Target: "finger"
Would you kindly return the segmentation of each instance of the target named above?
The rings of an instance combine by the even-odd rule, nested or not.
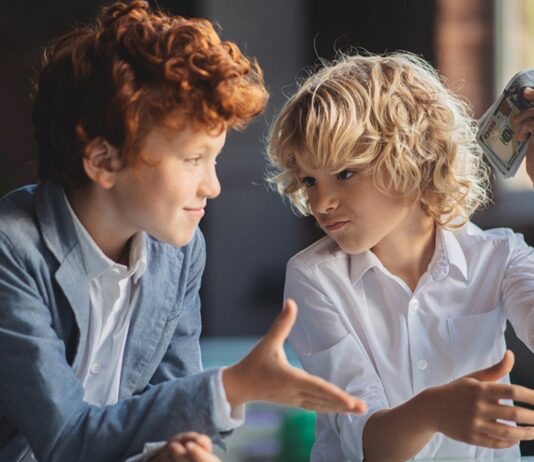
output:
[[[184,432],[176,435],[172,437],[169,441],[177,441],[183,445],[189,441],[195,442],[203,447],[207,450],[211,452],[212,450],[212,442],[210,438],[206,435],[201,433],[190,431],[192,432]]]
[[[171,453],[172,457],[173,455],[172,460],[186,461],[187,459],[187,452],[184,445],[176,441],[172,441],[168,443],[170,455]]]
[[[195,462],[220,462],[220,459],[215,455],[207,451],[199,445],[193,442],[189,442],[185,445],[190,456],[190,459]]]
[[[484,417],[490,420],[505,420],[518,423],[519,424],[534,424],[534,410],[532,410],[518,406],[514,406],[497,404],[488,404],[484,410]]]
[[[175,435],[169,439],[169,443],[171,441],[175,441],[179,442],[184,443],[191,440],[196,440],[199,435],[201,435],[202,434],[195,432],[191,431],[189,432],[183,432]]]
[[[264,341],[282,344],[288,336],[295,321],[297,314],[297,304],[291,299],[287,299],[285,302],[283,311],[278,315],[273,324],[267,333],[264,338]]]
[[[521,125],[523,122],[530,118],[534,117],[534,108],[529,108],[522,111],[518,114],[512,118],[512,122],[517,125]]]
[[[490,436],[483,433],[480,433],[475,435],[470,439],[469,443],[474,445],[486,447],[495,449],[499,449],[512,447],[519,444],[519,440],[507,440],[499,438],[495,438]]]
[[[294,368],[291,369],[292,380],[288,380],[292,388],[299,391],[299,395],[302,399],[320,401],[328,410],[328,412],[354,412],[360,414],[366,413],[367,408],[366,404],[360,399],[350,395],[335,385],[330,383],[319,377],[314,376]],[[323,407],[322,412],[325,412]]]
[[[213,452],[213,447],[211,438],[204,434],[198,434],[198,436],[196,440],[196,443],[202,447],[204,449],[209,452]]]
[[[534,427],[521,427],[513,426],[502,423],[491,421],[483,421],[479,428],[481,432],[493,438],[497,438],[505,440],[529,440],[534,439]]]
[[[528,388],[523,386],[518,385],[500,384],[491,384],[493,385],[487,389],[489,390],[487,394],[490,399],[498,400],[501,399],[507,399],[515,401],[534,405],[534,390]]]
[[[350,412],[355,412],[353,411],[347,411],[342,409],[340,410],[332,411],[332,403],[326,403],[322,400],[318,400],[311,397],[303,397],[300,406],[300,408],[321,413],[332,413],[332,412],[344,414]]]
[[[515,360],[514,354],[509,350],[507,350],[504,355],[501,361],[487,368],[479,370],[465,376],[465,378],[473,378],[482,381],[491,381],[493,382],[498,380],[509,373],[512,370]]]
[[[530,101],[534,101],[534,89],[529,87],[526,87],[523,92],[523,96],[526,100]]]
[[[526,141],[534,130],[534,119],[528,119],[522,123],[517,133],[517,139],[520,141]]]

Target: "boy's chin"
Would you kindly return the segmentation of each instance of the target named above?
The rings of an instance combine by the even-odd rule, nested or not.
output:
[[[354,255],[359,254],[365,252],[371,248],[363,244],[364,243],[352,242],[348,242],[341,240],[336,240],[336,242],[342,251],[348,254]]]
[[[153,234],[157,239],[161,241],[176,247],[182,247],[188,244],[193,238],[196,227],[189,232],[173,233],[161,233],[158,235]]]

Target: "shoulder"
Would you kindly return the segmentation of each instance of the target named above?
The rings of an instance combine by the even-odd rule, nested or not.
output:
[[[522,234],[516,233],[512,230],[508,228],[498,228],[483,230],[473,223],[469,222],[462,228],[453,232],[464,252],[474,254],[481,251],[509,251],[518,245],[526,245]]]
[[[35,209],[35,197],[36,185],[29,185],[13,191],[7,194],[0,199],[0,235],[3,241],[9,241],[15,248],[26,248],[32,243],[36,243],[40,238]]]
[[[338,244],[328,236],[325,236],[300,252],[293,256],[288,262],[288,270],[299,270],[303,272],[313,272],[323,267],[331,265],[348,264],[349,256],[339,248]]]

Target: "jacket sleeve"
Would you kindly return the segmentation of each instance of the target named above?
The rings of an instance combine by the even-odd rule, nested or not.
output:
[[[204,397],[210,395],[210,379],[215,372],[207,372],[159,383],[139,395],[102,407],[92,406],[83,401],[83,388],[67,361],[65,346],[55,331],[50,311],[33,278],[5,235],[0,234],[0,348],[2,358],[0,364],[0,407],[4,415],[26,438],[39,461],[118,461],[141,451],[145,442],[165,439],[181,431],[195,430],[210,434],[215,432],[212,419],[212,401]]]
[[[370,416],[378,410],[389,407],[382,383],[368,354],[355,332],[343,323],[337,309],[323,290],[318,278],[307,268],[301,268],[290,262],[287,271],[284,298],[293,298],[299,307],[297,320],[289,338],[290,343],[305,370],[335,384],[349,393],[366,401],[369,410],[363,417],[352,413],[337,414],[333,413],[318,416],[318,427],[316,433],[319,437],[316,443],[326,451],[329,446],[340,446],[345,458],[352,460],[363,460],[363,445],[362,438],[365,425]],[[336,434],[339,441],[321,441],[320,435]],[[325,431],[320,425],[328,425],[332,431]]]

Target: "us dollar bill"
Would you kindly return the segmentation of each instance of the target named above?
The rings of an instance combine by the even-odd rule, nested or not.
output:
[[[527,151],[530,138],[523,142],[516,139],[520,127],[512,122],[513,118],[522,111],[534,105],[523,97],[523,92],[526,87],[534,87],[534,69],[526,69],[516,74],[508,83],[500,96],[495,102],[478,121],[479,128],[477,134],[477,139],[486,157],[495,170],[505,178],[512,178],[517,171]]]

